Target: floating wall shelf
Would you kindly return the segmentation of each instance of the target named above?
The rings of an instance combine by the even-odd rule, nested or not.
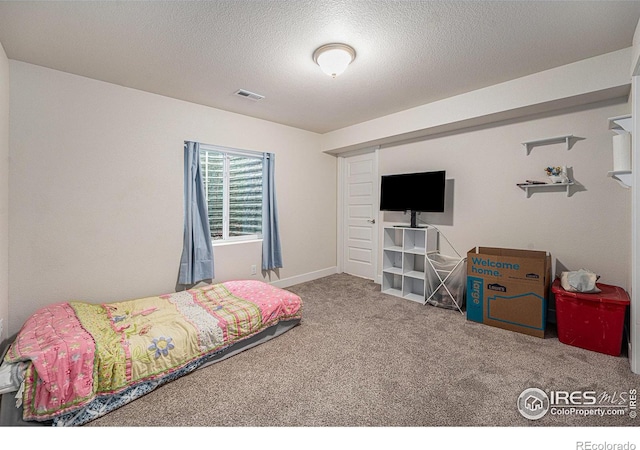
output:
[[[633,127],[632,115],[623,115],[620,116],[609,118],[609,124],[608,128],[619,135],[622,134],[632,133]],[[607,176],[615,179],[622,187],[629,188],[633,183],[632,171],[628,170],[615,170],[607,172]],[[614,153],[615,155],[615,148]]]
[[[558,143],[562,143],[562,142],[566,143],[567,150],[569,150],[571,146],[571,140],[576,136],[572,135],[564,135],[560,136],[542,139],[530,141],[527,141],[522,143],[525,147],[528,155],[533,147]]]
[[[622,187],[629,188],[632,184],[632,171],[610,171],[606,175],[616,180]]]
[[[527,198],[529,198],[533,192],[538,191],[551,190],[556,191],[560,191],[564,190],[569,197],[569,189],[574,183],[570,181],[566,183],[558,183],[536,184],[519,184],[518,186],[526,192]]]
[[[627,132],[627,133],[631,133],[633,128],[632,115],[622,115],[624,116],[619,116],[607,119],[609,120],[609,129],[619,134]]]

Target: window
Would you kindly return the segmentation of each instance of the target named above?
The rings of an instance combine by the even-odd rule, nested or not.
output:
[[[200,145],[200,158],[201,168],[208,207],[209,224],[212,241],[226,241],[262,238],[262,184],[263,158],[262,154],[205,145]]]

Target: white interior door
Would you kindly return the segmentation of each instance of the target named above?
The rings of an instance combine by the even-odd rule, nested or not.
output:
[[[378,207],[377,154],[374,150],[370,152],[355,156],[345,157],[343,167],[343,197],[342,256],[344,272],[369,279],[375,280],[377,260],[377,252],[378,228],[376,222]]]

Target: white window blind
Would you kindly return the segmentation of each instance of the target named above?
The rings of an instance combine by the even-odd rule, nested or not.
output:
[[[263,158],[261,154],[254,154],[211,146],[201,145],[200,160],[208,206],[209,223],[212,240],[235,240],[259,238],[262,232],[262,182]]]

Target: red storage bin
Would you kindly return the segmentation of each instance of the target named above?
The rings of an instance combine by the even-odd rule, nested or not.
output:
[[[569,292],[562,288],[559,277],[552,283],[552,291],[555,295],[558,339],[563,343],[590,350],[615,356],[620,356],[626,308],[631,303],[627,292],[621,287],[597,283],[596,286],[602,291],[598,293]]]

